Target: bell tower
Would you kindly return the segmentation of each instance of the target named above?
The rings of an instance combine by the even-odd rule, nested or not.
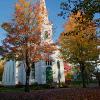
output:
[[[35,0],[34,2],[38,1],[36,2],[39,3],[40,9],[39,14],[40,14],[42,18],[42,22],[41,33],[41,37],[42,41],[52,43],[53,42],[52,39],[52,25],[50,21],[49,22],[47,7],[46,9],[46,4],[45,0]]]
[[[52,41],[52,25],[50,21],[49,22],[48,14],[46,6],[46,4],[45,0],[40,0],[41,13],[43,17],[43,21],[42,28],[43,26],[42,31],[43,37],[45,42],[47,42],[51,43]]]

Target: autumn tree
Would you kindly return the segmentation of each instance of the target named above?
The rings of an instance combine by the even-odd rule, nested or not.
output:
[[[33,5],[31,1],[23,0],[19,0],[16,4],[15,9],[14,18],[11,22],[5,23],[2,24],[2,28],[8,33],[6,38],[4,39],[2,49],[3,47],[4,53],[3,51],[2,56],[6,58],[7,60],[12,59],[16,60],[17,61],[23,61],[24,66],[25,64],[26,74],[26,79],[25,90],[26,92],[29,91],[29,84],[30,70],[33,62],[38,62],[36,61],[43,60],[48,59],[48,58],[52,53],[55,47],[54,48],[54,44],[51,44],[47,42],[43,42],[42,29],[42,24],[45,24],[43,20],[44,20],[43,16],[44,12],[44,10],[42,6],[37,2],[34,4]],[[47,33],[48,35],[50,34],[48,33]]]
[[[99,52],[99,50],[97,48],[98,45],[100,45],[100,42],[96,42],[98,41],[96,34],[96,27],[95,22],[91,21],[92,20],[87,20],[87,19],[81,11],[76,12],[78,13],[72,13],[70,17],[69,18],[68,22],[65,23],[64,27],[64,31],[61,35],[59,40],[60,42],[61,50],[60,50],[62,55],[61,55],[64,60],[70,63],[73,63],[80,66],[81,73],[82,79],[83,87],[86,87],[85,80],[85,75],[86,75],[85,73],[88,68],[89,73],[91,68],[92,69],[96,67],[93,67],[95,64],[98,58]]]

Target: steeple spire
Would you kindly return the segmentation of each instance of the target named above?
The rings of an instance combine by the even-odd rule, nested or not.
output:
[[[40,0],[40,5],[42,5],[42,7],[43,7],[45,11],[47,11],[46,4],[45,0]]]
[[[40,3],[43,4],[44,8],[46,5],[45,0],[40,0]]]
[[[46,4],[45,0],[33,0],[35,4],[36,3],[39,3],[40,8],[40,12],[39,10],[38,12],[42,19],[42,23],[41,32],[41,37],[43,40],[44,41],[51,42],[52,40],[52,25],[49,20],[48,18],[48,14],[46,6]]]
[[[46,6],[46,4],[45,0],[40,0],[40,7],[41,11],[40,12],[43,19],[43,23],[42,28],[43,37],[46,37],[48,39],[44,40],[50,42],[52,41],[52,24],[51,26],[50,22],[48,18],[48,14]],[[47,35],[48,35],[48,36],[47,37]]]
[[[40,5],[41,11],[40,11],[42,15],[45,20],[45,22],[49,22],[48,17],[48,15],[46,5],[45,0],[40,0]]]

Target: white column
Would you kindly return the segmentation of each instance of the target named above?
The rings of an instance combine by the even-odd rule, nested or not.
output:
[[[42,84],[46,84],[46,68],[45,61],[41,60],[41,82]]]
[[[18,82],[23,85],[25,84],[26,78],[26,74],[25,67],[23,61],[19,61],[18,70]]]
[[[4,69],[2,81],[3,85],[15,85],[15,73],[16,75],[15,68],[15,61],[9,60],[11,61],[7,61],[4,66]]]
[[[58,70],[57,61],[59,61],[60,65],[60,73],[61,77],[60,80],[61,82],[65,82],[64,68],[63,60],[59,58],[60,52],[59,51],[55,51],[55,52],[52,56],[54,60],[52,67],[53,71],[53,80],[54,82],[58,82]]]
[[[46,82],[46,69],[45,62],[42,60],[38,62],[35,64],[35,82],[37,82],[39,84],[45,84]]]

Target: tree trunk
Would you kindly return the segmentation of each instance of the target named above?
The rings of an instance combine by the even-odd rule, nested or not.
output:
[[[26,72],[26,79],[25,88],[25,92],[29,92],[30,91],[29,84],[30,72],[30,67],[27,67]]]
[[[25,57],[26,69],[26,79],[25,88],[25,92],[29,92],[30,91],[29,84],[30,72],[30,64],[29,59],[30,61],[29,57],[28,44],[28,37],[25,38],[26,46],[25,51],[26,49],[25,53]]]
[[[97,71],[96,76],[96,77],[98,81],[98,85],[100,88],[100,72]]]
[[[100,78],[98,81],[98,85],[100,88]]]
[[[82,80],[82,84],[83,88],[86,88],[85,80],[85,76],[84,73],[85,67],[83,63],[81,61],[80,65],[81,75]]]

